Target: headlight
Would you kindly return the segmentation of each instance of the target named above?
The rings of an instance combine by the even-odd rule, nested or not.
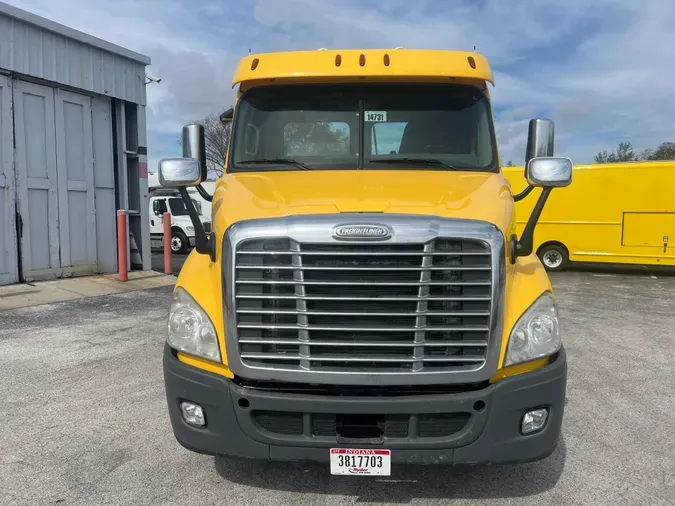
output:
[[[552,355],[560,349],[561,343],[557,310],[554,297],[549,291],[539,297],[525,312],[520,318],[512,330],[509,340],[504,366],[512,365]]]
[[[215,329],[207,314],[183,288],[178,287],[174,292],[169,314],[167,343],[174,349],[213,361],[220,361],[220,353]]]
[[[187,232],[194,232],[194,227],[192,226],[187,226],[186,228]]]

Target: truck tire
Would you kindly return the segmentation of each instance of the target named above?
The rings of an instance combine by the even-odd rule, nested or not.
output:
[[[183,254],[187,252],[188,247],[189,243],[187,238],[185,234],[179,230],[173,230],[170,245],[171,243],[171,247],[172,253]]]
[[[563,246],[555,244],[551,244],[542,247],[538,252],[539,257],[546,270],[552,272],[556,272],[563,271],[567,266],[569,262],[568,253]]]

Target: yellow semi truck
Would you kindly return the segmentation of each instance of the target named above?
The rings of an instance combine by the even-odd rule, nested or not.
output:
[[[562,271],[572,262],[675,266],[675,161],[652,161],[623,163],[574,165],[573,172],[575,184],[552,194],[540,218],[534,237],[534,249],[548,271]],[[528,185],[523,167],[506,167],[503,172],[516,194],[525,191]],[[519,232],[525,228],[539,189],[533,195],[516,203],[516,221]]]
[[[239,62],[232,84],[238,87],[235,107],[221,118],[233,122],[225,174],[218,180],[212,197],[212,234],[206,235],[186,189],[205,180],[204,133],[198,124],[183,128],[183,158],[162,159],[158,165],[161,185],[179,189],[194,220],[197,245],[184,264],[173,293],[163,363],[168,409],[175,437],[186,448],[200,453],[264,460],[325,462],[333,475],[390,475],[394,465],[407,463],[440,464],[518,462],[542,459],[554,451],[559,438],[565,403],[566,357],[561,341],[556,304],[549,278],[532,248],[533,230],[552,188],[570,185],[572,163],[553,156],[553,123],[543,118],[530,121],[527,173],[529,185],[543,188],[525,229],[517,236],[513,195],[500,167],[488,87],[494,78],[486,57],[469,52],[394,49],[390,50],[324,50],[250,55]]]

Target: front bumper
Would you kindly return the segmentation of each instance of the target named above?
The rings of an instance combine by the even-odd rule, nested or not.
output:
[[[561,350],[553,362],[541,369],[505,379],[481,389],[468,392],[401,396],[346,396],[288,393],[239,386],[227,378],[197,369],[179,361],[167,345],[164,352],[164,375],[169,414],[174,433],[179,443],[189,450],[207,454],[276,461],[305,461],[328,462],[330,447],[392,449],[392,463],[425,464],[460,464],[525,462],[545,458],[555,450],[559,437],[564,410],[567,368],[565,350]],[[378,444],[371,441],[346,441],[339,436],[314,435],[311,418],[334,414],[371,414],[375,416],[410,416],[409,436],[385,438]],[[274,413],[303,413],[300,434],[285,434],[263,428],[254,414],[262,411]],[[441,435],[432,432],[426,437],[419,437],[420,419],[432,419],[440,413],[449,416],[456,414],[467,414],[468,421],[454,433]],[[524,412],[540,407],[549,407],[549,417],[545,427],[535,434],[524,436],[519,431]],[[195,428],[185,423],[181,415],[179,405],[184,400],[198,403],[204,408],[207,424],[206,428]]]

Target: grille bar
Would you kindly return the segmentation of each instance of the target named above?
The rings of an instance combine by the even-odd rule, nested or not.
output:
[[[315,251],[307,250],[302,253],[308,256],[399,256],[426,256],[422,251],[397,251],[377,252],[366,250],[341,251],[337,250],[333,251]],[[489,256],[490,252],[466,251],[449,251],[447,252],[440,252],[430,253],[430,255],[451,257],[460,256]],[[291,251],[248,250],[239,252],[246,255],[271,255],[275,256],[290,255],[295,253]]]
[[[490,286],[490,281],[462,282],[455,282],[451,283],[437,282],[427,280],[428,275],[428,271],[422,271],[424,279],[419,282],[384,282],[380,281],[376,282],[338,281],[315,281],[293,280],[252,280],[246,279],[240,280],[236,280],[236,284],[241,284],[260,285],[264,284],[287,285],[307,285],[322,286],[326,285],[331,286],[369,286],[373,285],[384,286],[479,286]]]
[[[294,300],[298,299],[311,300],[342,301],[369,301],[373,300],[384,301],[418,301],[420,297],[360,297],[338,296],[312,296],[299,294],[297,295],[268,295],[246,294],[237,294],[235,298],[242,299],[275,299]],[[459,297],[427,297],[426,300],[431,301],[490,301],[490,296],[480,296],[476,297],[468,296],[461,296]]]
[[[370,341],[352,341],[348,342],[340,341],[328,341],[310,340],[308,346],[354,347],[419,347],[471,347],[482,348],[487,346],[486,341],[460,341],[454,342],[422,341],[410,342],[388,341],[383,342],[381,341],[374,342]],[[287,345],[296,346],[304,343],[296,339],[257,339],[239,338],[239,344],[264,345]]]
[[[469,363],[482,363],[485,359],[481,356],[440,357],[431,357],[407,358],[394,356],[378,355],[367,356],[363,355],[349,357],[345,356],[322,355],[311,360],[326,362],[369,362],[392,363],[426,362]],[[266,353],[257,353],[245,352],[241,354],[241,359],[268,360],[279,360],[296,361],[307,360],[306,356],[298,354],[288,354],[290,353],[279,354],[274,352]]]
[[[395,266],[390,267],[374,266],[373,267],[343,266],[268,266],[240,264],[235,267],[240,270],[258,270],[262,269],[274,271],[275,270],[290,270],[313,271],[363,271],[367,272],[374,271],[423,271],[427,270],[434,271],[439,271],[448,270],[448,267],[443,267],[431,266],[427,267]],[[474,266],[453,266],[452,271],[489,271],[490,267]]]
[[[476,317],[478,316],[487,317],[491,316],[489,311],[452,311],[448,312],[436,311],[426,311],[420,312],[415,310],[411,312],[384,312],[380,311],[374,312],[344,311],[312,311],[314,310],[301,311],[290,309],[267,309],[245,308],[240,308],[235,311],[240,314],[268,314],[293,315],[304,314],[308,316],[370,316],[374,317],[387,316],[408,316],[412,317],[424,315],[434,317],[455,316]]]
[[[423,362],[417,359],[424,358],[424,348],[419,344],[425,340],[425,329],[427,321],[427,317],[425,314],[417,315],[415,327],[414,342],[413,358],[417,360],[413,363],[413,371],[417,371],[421,370],[423,366]],[[422,313],[427,311],[428,307],[428,298],[430,294],[429,286],[431,277],[430,271],[421,271],[419,286],[417,308],[417,313]],[[434,242],[424,245],[424,252],[428,254],[422,258],[422,267],[429,267],[433,264]]]
[[[306,314],[307,304],[305,298],[305,290],[303,285],[304,279],[304,275],[301,269],[302,265],[302,258],[300,254],[294,254],[292,257],[292,262],[294,269],[293,274],[294,278],[298,283],[296,286],[296,294],[304,298],[297,298],[296,307],[298,313],[297,317],[298,335],[298,339],[303,343],[300,347],[299,352],[302,357],[308,357],[310,354],[310,350],[307,344],[309,340],[308,318]],[[302,369],[309,369],[310,364],[306,358],[301,358],[299,364]],[[295,241],[291,241],[290,247],[293,252],[300,252],[300,245]]]
[[[471,331],[472,332],[486,332],[490,329],[486,326],[478,326],[474,327],[466,326],[432,326],[426,325],[410,327],[396,327],[392,326],[376,327],[371,327],[363,326],[359,327],[347,326],[317,326],[285,324],[253,324],[241,323],[236,326],[241,329],[261,329],[284,330],[313,331],[330,331],[359,332],[421,332],[428,331],[451,332]],[[426,316],[422,316],[418,318],[426,318]]]

